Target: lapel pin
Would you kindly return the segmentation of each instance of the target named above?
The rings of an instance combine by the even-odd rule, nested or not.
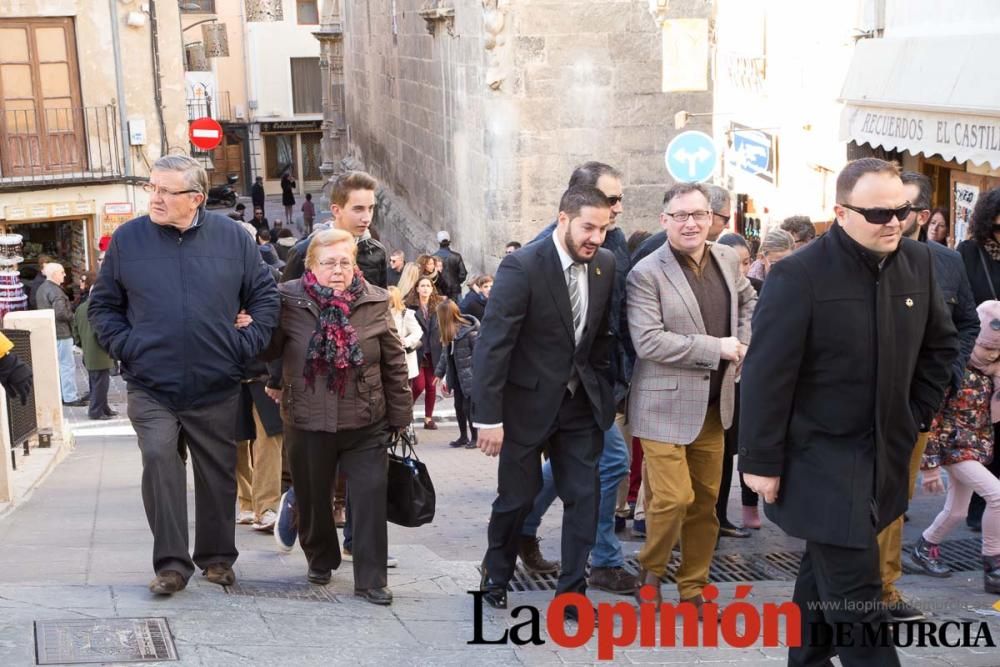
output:
[[[601,275],[601,271],[599,267],[595,267],[595,274],[599,276]]]
[[[905,302],[905,305],[908,307],[912,307],[914,304],[913,300],[911,298],[907,298]]]

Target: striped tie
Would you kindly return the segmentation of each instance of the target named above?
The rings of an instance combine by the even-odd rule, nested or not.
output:
[[[578,270],[581,265],[577,263],[572,263],[568,269],[568,287],[572,313],[574,329],[574,336],[576,336],[583,315],[582,308],[582,301],[578,281]]]

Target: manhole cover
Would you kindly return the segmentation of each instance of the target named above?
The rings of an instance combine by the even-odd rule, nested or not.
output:
[[[165,618],[118,618],[112,619],[60,620],[35,621],[36,663],[40,665],[149,662],[178,660],[176,650]]]
[[[268,581],[254,581],[241,580],[230,586],[224,588],[228,594],[264,598],[326,602],[337,602],[336,598],[326,587],[298,582]]]

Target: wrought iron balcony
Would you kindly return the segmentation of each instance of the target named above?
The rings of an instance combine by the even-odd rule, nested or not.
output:
[[[220,122],[231,122],[235,120],[232,106],[230,102],[230,93],[226,91],[216,92],[216,97],[206,96],[187,99],[188,116],[189,121],[208,116]]]
[[[0,189],[17,189],[78,183],[111,182],[124,178],[124,151],[116,106],[108,105],[100,107],[33,109],[5,109],[0,112]]]

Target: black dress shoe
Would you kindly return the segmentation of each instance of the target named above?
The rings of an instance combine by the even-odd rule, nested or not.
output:
[[[506,585],[493,581],[490,577],[484,564],[482,567],[482,576],[480,584],[480,591],[484,592],[483,599],[490,607],[497,609],[507,609],[508,603]]]
[[[719,534],[721,537],[742,538],[748,538],[752,535],[749,530],[732,525],[720,525]]]
[[[111,416],[104,414],[101,415],[96,417],[89,417],[89,419],[94,420],[111,420],[112,418]]]
[[[307,579],[310,583],[323,586],[327,585],[331,581],[332,575],[331,570],[318,570],[310,568],[307,574]]]
[[[363,589],[355,589],[355,595],[370,603],[382,606],[387,606],[392,604],[393,598],[392,592],[386,587],[381,588]]]
[[[105,414],[109,417],[115,417],[119,416],[119,412],[110,409],[106,409]]]

